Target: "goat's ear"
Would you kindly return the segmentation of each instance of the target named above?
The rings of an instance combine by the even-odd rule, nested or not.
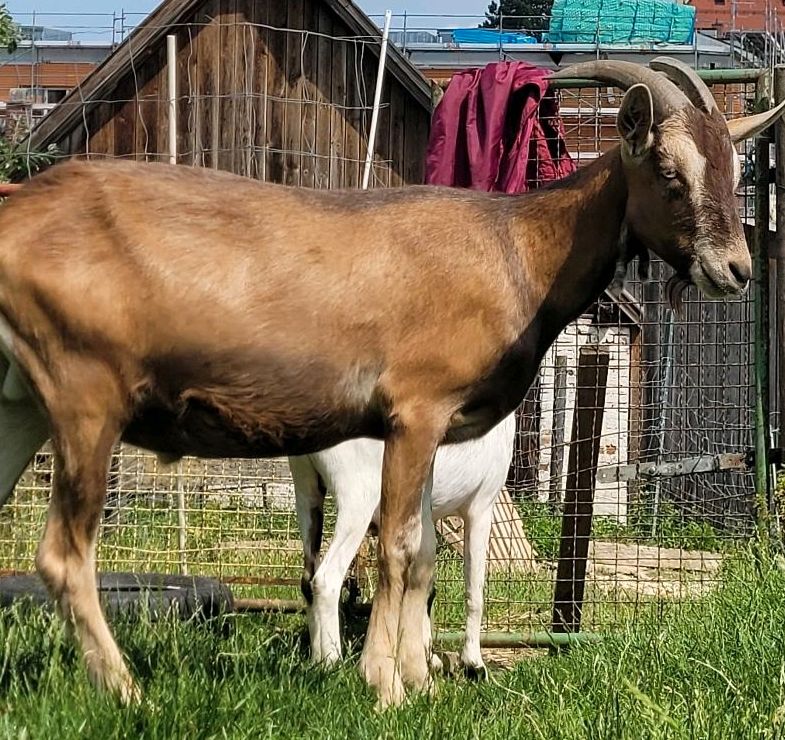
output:
[[[777,120],[785,111],[785,100],[776,107],[758,114],[738,118],[729,120],[727,123],[731,138],[734,143],[753,137],[760,133]]]
[[[635,84],[628,89],[622,101],[617,118],[617,128],[627,152],[634,157],[638,157],[645,153],[652,143],[652,136],[651,132],[654,117],[652,96],[648,87],[644,84]]]

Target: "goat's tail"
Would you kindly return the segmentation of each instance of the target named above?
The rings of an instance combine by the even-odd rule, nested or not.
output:
[[[49,437],[49,428],[46,416],[29,390],[2,330],[4,321],[0,315],[0,508],[6,503],[22,473]]]

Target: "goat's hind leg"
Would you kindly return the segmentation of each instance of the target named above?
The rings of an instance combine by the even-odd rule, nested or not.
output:
[[[96,686],[115,694],[125,703],[139,699],[139,693],[107,624],[99,603],[96,580],[95,544],[106,493],[106,480],[111,452],[119,431],[119,425],[107,417],[103,409],[77,409],[52,414],[54,457],[53,487],[45,529],[36,558],[37,568],[60,612],[73,629],[83,653],[89,677]]]
[[[290,469],[295,489],[297,518],[303,546],[303,572],[301,578],[301,591],[307,604],[307,616],[311,649],[311,657],[314,662],[321,662],[325,657],[322,653],[322,625],[314,605],[313,578],[318,566],[323,532],[323,520],[324,492],[321,486],[318,474],[307,457],[289,457]]]
[[[466,610],[466,621],[465,642],[461,656],[461,661],[468,678],[479,679],[487,677],[487,671],[484,664],[480,647],[480,637],[482,622],[484,590],[486,575],[488,546],[493,519],[494,498],[491,502],[480,501],[475,508],[471,508],[463,515],[465,543],[464,550],[464,567]]]

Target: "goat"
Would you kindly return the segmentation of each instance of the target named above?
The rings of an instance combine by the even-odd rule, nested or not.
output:
[[[72,625],[92,681],[129,701],[140,694],[100,609],[95,580],[95,542],[105,495],[109,455],[118,439],[173,459],[183,456],[251,458],[308,454],[356,437],[384,439],[377,589],[359,668],[383,706],[402,702],[407,685],[417,691],[431,686],[423,623],[433,575],[436,542],[427,483],[437,445],[480,437],[519,405],[551,341],[611,282],[619,258],[621,229],[674,267],[677,277],[714,298],[741,294],[751,277],[751,262],[733,192],[739,173],[732,143],[759,132],[781,115],[782,107],[726,123],[702,80],[682,64],[665,59],[657,63],[665,74],[632,63],[601,61],[579,64],[558,73],[626,87],[617,118],[621,144],[576,173],[547,188],[516,196],[423,186],[363,192],[315,191],[260,183],[229,174],[167,165],[103,161],[61,163],[38,175],[0,208],[0,352],[4,357],[0,461],[1,500],[41,445],[50,438],[54,456],[53,490],[35,565],[60,610]]]
[[[377,439],[356,439],[310,455],[289,458],[304,553],[303,593],[308,604],[308,620],[313,661],[331,664],[341,659],[339,600],[343,580],[369,526],[373,524],[378,530],[384,444]],[[484,667],[480,647],[486,556],[496,499],[505,481],[512,458],[516,424],[512,413],[481,438],[438,448],[434,459],[431,495],[433,521],[449,515],[460,515],[464,522],[464,575],[466,598],[466,629],[461,661],[468,674],[483,673]],[[331,492],[336,499],[337,515],[334,535],[323,561],[319,562],[325,492]],[[430,617],[425,612],[423,634],[429,647],[431,640]]]

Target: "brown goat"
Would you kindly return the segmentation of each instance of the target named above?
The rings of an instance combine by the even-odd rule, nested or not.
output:
[[[680,276],[711,296],[737,295],[746,288],[752,269],[733,195],[739,169],[732,142],[756,134],[781,114],[779,109],[726,124],[699,78],[680,64],[661,59],[657,71],[624,62],[598,62],[575,66],[566,73],[628,87],[617,118],[622,145],[549,189],[517,197],[427,187],[361,192],[320,192],[262,184],[223,173],[158,165],[100,162],[57,165],[27,185],[0,211],[0,348],[5,358],[1,419],[0,498],[7,496],[24,467],[48,437],[56,454],[53,493],[36,565],[63,614],[73,622],[93,682],[130,699],[138,693],[102,614],[96,592],[94,550],[111,451],[118,438],[168,457],[261,457],[310,453],[360,435],[385,439],[380,532],[379,583],[360,666],[384,705],[402,701],[405,684],[421,689],[430,683],[422,621],[434,571],[435,540],[427,484],[437,445],[480,436],[516,407],[523,397],[550,342],[607,286],[626,251],[621,232],[669,262]]]

